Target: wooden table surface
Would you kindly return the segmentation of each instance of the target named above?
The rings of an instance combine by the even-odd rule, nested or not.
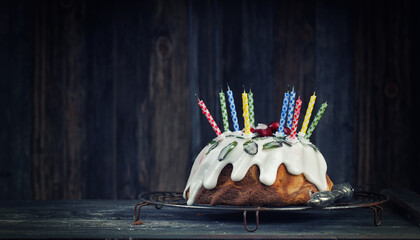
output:
[[[268,238],[272,239],[287,238],[344,239],[364,239],[369,238],[378,239],[420,239],[420,228],[418,214],[420,200],[419,195],[405,191],[397,193],[391,193],[391,202],[385,206],[382,225],[377,227],[373,223],[373,212],[370,208],[327,211],[310,210],[291,212],[260,212],[260,224],[258,230],[254,232],[247,232],[243,225],[243,212],[235,211],[222,211],[196,210],[168,207],[164,207],[159,210],[152,206],[146,206],[142,208],[141,213],[142,225],[132,225],[134,205],[139,201],[131,200],[83,200],[69,201],[65,200],[49,201],[10,201],[0,202],[0,238],[30,238],[34,239],[57,238],[133,238],[186,239],[190,238],[199,239],[224,238],[239,239],[257,238],[261,239]],[[251,211],[248,216],[250,227],[254,226],[253,215]],[[398,201],[404,204],[398,204],[397,208],[393,207]],[[410,220],[404,216],[410,213]]]

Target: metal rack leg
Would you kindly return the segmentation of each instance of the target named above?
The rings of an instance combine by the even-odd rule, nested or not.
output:
[[[140,212],[142,207],[149,205],[149,203],[141,202],[139,203],[137,203],[134,208],[134,212],[133,216],[134,222],[131,224],[136,225],[144,224],[142,223],[144,222],[140,220]]]
[[[245,229],[250,232],[253,232],[257,230],[259,225],[259,211],[257,210],[255,215],[256,219],[256,221],[255,228],[253,229],[248,228],[247,221],[247,211],[244,211],[243,214],[243,221]]]
[[[375,205],[373,206],[369,206],[369,208],[371,208],[373,210],[374,214],[374,222],[375,226],[380,226],[382,222],[383,216],[383,207],[382,207],[379,205]],[[378,217],[378,213],[379,215],[379,220]]]

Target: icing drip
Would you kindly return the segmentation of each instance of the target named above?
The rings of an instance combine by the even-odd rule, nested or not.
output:
[[[284,164],[290,174],[297,175],[303,173],[306,179],[317,187],[319,191],[327,191],[327,185],[326,177],[327,165],[324,158],[321,153],[317,151],[306,142],[296,141],[291,146],[284,144],[280,147],[268,149],[263,149],[264,144],[274,141],[274,137],[269,137],[252,140],[257,143],[258,149],[257,154],[253,155],[248,153],[243,150],[243,144],[250,140],[236,137],[225,137],[223,134],[215,139],[218,143],[217,147],[208,152],[211,144],[204,147],[195,160],[186,186],[184,192],[184,198],[186,198],[186,191],[189,187],[189,197],[187,204],[192,205],[200,189],[203,185],[206,189],[212,189],[216,187],[218,178],[220,173],[227,164],[232,164],[233,168],[231,175],[232,181],[239,181],[244,178],[249,168],[253,165],[258,165],[260,172],[259,180],[264,184],[268,186],[272,185],[275,181],[277,176],[277,170],[280,165]],[[217,160],[222,149],[236,140],[238,147],[234,148],[226,155],[222,161]]]

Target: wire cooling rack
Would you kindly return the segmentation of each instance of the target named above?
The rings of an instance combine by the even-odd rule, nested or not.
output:
[[[187,205],[182,193],[178,192],[147,192],[143,193],[140,193],[138,197],[141,202],[135,205],[134,212],[134,224],[141,224],[140,215],[141,208],[148,205],[154,205],[158,210],[164,206],[169,207],[186,208],[191,209],[214,210],[239,211],[243,212],[243,216],[244,228],[248,231],[252,232],[257,230],[259,225],[259,212],[264,211],[282,212],[283,211],[297,211],[313,209],[315,211],[319,210],[308,206],[295,206],[273,207],[245,206],[215,205],[198,204],[192,205]],[[382,223],[383,213],[383,208],[381,205],[388,201],[388,196],[371,192],[362,191],[358,192],[354,192],[352,200],[344,203],[338,203],[323,209],[324,210],[338,210],[358,208],[368,208],[373,209],[374,223],[377,227]],[[249,228],[247,222],[247,212],[255,212],[255,228]]]

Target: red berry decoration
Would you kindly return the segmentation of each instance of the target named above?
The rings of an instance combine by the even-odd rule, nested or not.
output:
[[[251,133],[255,133],[256,131],[252,126],[250,129]]]
[[[266,136],[270,136],[272,135],[272,131],[271,128],[268,127],[264,129],[256,129],[255,131],[262,137]]]
[[[291,129],[287,127],[284,127],[284,131],[283,131],[286,135],[290,135],[291,133]]]
[[[272,132],[276,132],[278,130],[279,126],[279,121],[275,121],[271,123],[267,126],[271,129]]]

